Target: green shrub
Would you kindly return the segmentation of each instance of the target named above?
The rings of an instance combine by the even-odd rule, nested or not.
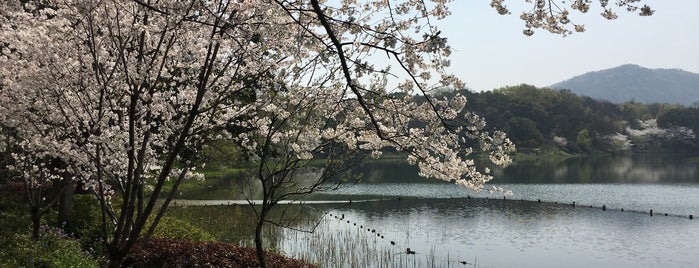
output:
[[[33,241],[29,235],[17,234],[10,237],[3,237],[0,243],[4,244],[0,247],[0,267],[45,267],[49,268],[56,267],[72,267],[76,268],[89,267],[99,267],[97,260],[87,253],[82,250],[79,242],[69,238],[54,230],[44,231],[38,241]]]
[[[201,241],[214,241],[215,239],[211,234],[199,227],[188,222],[172,217],[164,216],[160,221],[154,232],[153,237],[162,238],[166,238],[178,240]]]
[[[30,231],[31,223],[28,206],[26,204],[14,199],[4,197],[0,199],[0,223],[0,237],[10,236],[16,233],[24,233]]]
[[[100,221],[100,208],[97,200],[91,195],[81,194],[73,196],[73,212],[71,216],[69,227],[71,228],[66,231],[73,234],[78,237],[83,237],[87,234],[93,231],[93,229],[99,229]]]
[[[0,245],[0,267],[99,267],[98,262],[81,248],[81,243],[85,239],[76,240],[67,236],[62,229],[42,226],[39,241],[31,240],[31,223],[28,206],[24,201],[21,184],[13,185],[5,185],[0,191]],[[74,205],[76,222],[75,229],[80,231],[74,235],[84,238],[90,233],[97,232],[99,224],[99,209],[94,201],[88,196],[76,196]],[[50,218],[55,217],[50,210],[43,218],[50,222]],[[100,248],[92,252],[100,253]],[[98,245],[102,245],[95,241],[91,243]],[[95,236],[98,240],[100,236]]]
[[[99,203],[92,195],[85,194],[73,195],[73,212],[66,232],[69,233],[80,240],[83,249],[93,254],[100,254],[104,246],[101,241],[101,217]]]

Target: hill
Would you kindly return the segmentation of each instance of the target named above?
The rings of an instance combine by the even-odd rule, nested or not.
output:
[[[556,90],[523,84],[518,86],[505,87],[489,91],[477,92],[466,89],[442,92],[437,98],[452,98],[457,93],[468,97],[467,110],[480,116],[487,121],[486,131],[501,130],[524,152],[530,151],[549,152],[561,151],[576,154],[615,152],[674,153],[699,153],[699,141],[695,133],[699,133],[699,108],[684,107],[674,104],[645,104],[640,102],[615,104],[605,100],[599,100],[575,94],[568,90]],[[464,114],[456,118],[467,118]]]
[[[636,65],[628,64],[605,70],[591,72],[551,85],[555,89],[568,89],[577,94],[591,97],[597,99],[606,100],[616,103],[631,101],[646,103],[669,103],[690,106],[699,102],[699,74],[677,69],[650,69]]]

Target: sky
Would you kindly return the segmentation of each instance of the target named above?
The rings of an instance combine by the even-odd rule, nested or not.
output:
[[[456,0],[449,5],[453,15],[437,24],[453,49],[449,71],[463,80],[470,89],[481,91],[524,83],[544,87],[589,72],[611,68],[625,64],[635,64],[649,68],[678,68],[699,74],[699,0],[668,0],[644,1],[656,11],[651,17],[641,17],[617,8],[618,19],[609,21],[598,15],[601,11],[596,0],[587,14],[572,13],[571,20],[578,24],[585,24],[586,32],[574,33],[566,37],[551,34],[544,30],[537,30],[533,36],[523,36],[524,23],[518,17],[527,7],[524,0],[509,0],[505,2],[513,14],[502,16],[489,6],[489,0]]]

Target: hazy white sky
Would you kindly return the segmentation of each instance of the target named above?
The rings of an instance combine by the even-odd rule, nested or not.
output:
[[[501,16],[491,7],[488,0],[457,0],[451,4],[452,16],[439,23],[443,36],[447,37],[453,49],[451,71],[466,82],[468,87],[478,91],[525,83],[543,87],[583,73],[615,67],[624,64],[636,64],[650,68],[678,68],[699,74],[699,0],[668,0],[645,1],[657,12],[651,17],[640,17],[634,13],[617,10],[619,16],[617,20],[608,21],[600,16],[601,9],[595,4],[587,14],[574,13],[571,19],[578,24],[585,24],[586,32],[563,37],[554,35],[542,30],[529,37],[522,35],[524,25],[518,16],[526,7],[523,0],[512,0],[506,1],[512,15]]]

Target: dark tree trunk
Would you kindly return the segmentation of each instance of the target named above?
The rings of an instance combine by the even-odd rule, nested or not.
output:
[[[124,259],[126,255],[123,251],[117,248],[111,248],[109,249],[109,253],[108,260],[109,258],[108,267],[111,268],[120,268]]]
[[[31,207],[30,211],[31,215],[32,225],[32,237],[34,240],[38,240],[40,233],[40,225],[41,213],[39,208],[37,207]]]
[[[255,243],[257,256],[260,267],[264,268],[266,267],[264,251],[263,250],[262,233],[264,221],[262,216],[258,220],[256,227],[255,234]]]
[[[73,196],[75,192],[75,184],[72,179],[64,179],[61,183],[61,190],[60,194],[59,201],[58,222],[62,225],[63,230],[69,233],[73,233],[78,230],[74,230],[73,221]]]

